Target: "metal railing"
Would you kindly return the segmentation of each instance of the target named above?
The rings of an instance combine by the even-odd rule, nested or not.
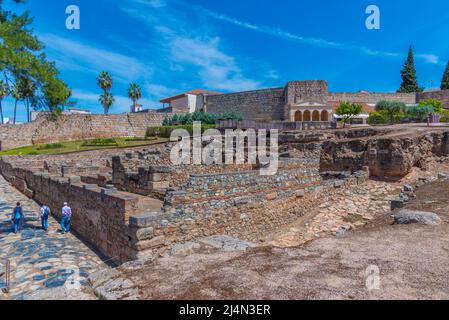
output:
[[[10,285],[10,263],[9,259],[6,259],[4,260],[5,264],[5,268],[3,278],[4,276],[4,285],[1,287],[0,288],[3,293],[9,293]]]

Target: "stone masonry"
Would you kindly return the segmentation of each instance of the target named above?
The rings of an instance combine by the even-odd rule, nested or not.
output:
[[[147,127],[161,125],[164,118],[172,114],[151,112],[152,113],[141,113],[106,115],[81,115],[77,114],[69,115],[63,115],[56,121],[50,120],[46,114],[42,114],[34,121],[29,123],[16,125],[0,125],[0,150],[43,143],[52,143],[57,142],[101,138],[136,137],[144,137]]]

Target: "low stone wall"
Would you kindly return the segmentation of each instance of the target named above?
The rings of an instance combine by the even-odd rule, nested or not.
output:
[[[0,172],[12,185],[27,196],[50,207],[53,216],[60,218],[61,207],[65,201],[69,202],[73,212],[72,223],[73,229],[101,252],[115,262],[120,263],[135,259],[136,250],[129,238],[130,230],[128,222],[130,216],[138,213],[138,198],[112,190],[104,189],[97,186],[81,183],[79,177],[74,176],[66,178],[51,176],[46,173],[33,171],[13,166],[5,157],[0,160]]]
[[[131,137],[143,137],[148,126],[158,126],[162,124],[163,119],[171,115],[170,113],[162,113],[150,112],[148,113],[137,113],[110,115],[81,115],[77,114],[69,115],[63,115],[56,121],[50,120],[46,114],[42,114],[34,121],[29,123],[16,125],[0,125],[0,150],[2,150],[35,144],[100,138]]]

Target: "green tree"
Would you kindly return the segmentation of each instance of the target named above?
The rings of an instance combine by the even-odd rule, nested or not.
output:
[[[101,94],[99,100],[102,105],[103,105],[105,114],[108,114],[110,108],[113,104],[115,100],[112,94],[108,92],[103,92],[105,93]]]
[[[444,90],[449,90],[449,61],[448,61],[441,83],[441,89]]]
[[[103,94],[100,95],[100,99],[99,100],[101,104],[102,104],[104,109],[104,113],[106,114],[108,113],[110,108],[114,102],[114,98],[112,94],[109,92],[113,85],[113,81],[111,76],[108,72],[104,71],[102,71],[98,77],[97,79],[97,83],[99,87],[103,90]]]
[[[2,102],[4,98],[8,96],[10,92],[9,86],[2,80],[0,80],[0,114],[1,124],[5,123],[4,122],[4,118]]]
[[[395,121],[406,108],[406,104],[401,102],[395,101],[387,101],[383,100],[385,101],[381,101],[376,104],[376,111],[380,112],[384,112],[388,115],[390,120],[390,124],[393,124]]]
[[[419,102],[419,106],[421,107],[425,107],[429,106],[432,107],[433,111],[433,112],[440,113],[442,109],[442,101],[437,99],[425,99],[427,100],[422,100]]]
[[[424,122],[427,118],[428,120],[429,115],[435,111],[433,107],[430,105],[414,105],[416,106],[411,106],[406,109],[407,114],[408,114],[415,120],[419,121],[420,122]]]
[[[362,105],[355,103],[346,102],[342,102],[336,111],[336,114],[342,117],[344,126],[343,124],[344,129],[346,127],[346,123],[355,116],[361,113],[363,109]]]
[[[127,93],[128,93],[129,98],[133,101],[133,105],[136,106],[138,100],[141,99],[142,95],[142,93],[141,89],[139,85],[135,83],[132,83],[128,89]]]
[[[402,83],[398,92],[403,93],[410,93],[422,91],[422,90],[418,85],[417,77],[416,72],[414,60],[414,56],[412,46],[410,46],[407,59],[401,71]]]
[[[15,114],[14,118],[16,118],[17,103],[21,100],[25,101],[27,112],[27,119],[30,120],[30,108],[39,109],[48,108],[48,103],[50,92],[43,89],[58,78],[59,73],[54,64],[48,61],[45,55],[42,51],[44,46],[33,33],[31,26],[33,21],[29,16],[28,11],[18,16],[10,13],[4,14],[0,17],[0,73],[7,85],[15,90]],[[0,0],[0,12],[5,13],[1,9],[2,2]]]
[[[108,72],[104,71],[102,71],[98,77],[97,79],[97,83],[100,88],[104,91],[108,91],[112,88],[113,84],[113,81],[111,76]]]

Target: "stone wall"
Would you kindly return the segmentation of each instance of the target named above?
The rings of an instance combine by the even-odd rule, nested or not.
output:
[[[122,137],[144,137],[147,126],[158,126],[162,124],[163,119],[171,114],[163,113],[150,112],[146,113],[135,113],[111,115],[63,115],[56,121],[51,121],[45,113],[41,115],[34,121],[29,123],[16,125],[0,125],[0,144],[1,150],[41,143],[51,143],[56,142],[99,138]]]
[[[345,101],[357,103],[375,104],[382,100],[395,101],[403,102],[407,104],[416,104],[416,93],[384,93],[362,92],[351,93],[347,92],[342,92],[338,93],[328,93],[328,101]]]
[[[437,90],[439,91],[434,91],[422,92],[417,94],[417,100],[418,102],[422,100],[431,99],[436,99],[442,101],[443,104],[443,108],[449,109],[449,90]]]
[[[249,120],[264,121],[283,120],[284,108],[285,101],[284,88],[272,88],[245,92],[206,96],[206,112],[217,114],[227,112],[236,112],[243,115],[244,119]]]
[[[8,161],[7,157],[0,159],[0,170],[3,176],[15,187],[24,194],[40,203],[44,203],[50,207],[53,215],[59,218],[62,205],[66,200],[73,210],[72,223],[73,229],[85,239],[113,261],[119,263],[135,259],[135,248],[128,237],[129,231],[128,220],[131,215],[138,213],[138,198],[112,190],[104,189],[94,185],[83,184],[77,177],[66,178],[52,176],[46,173],[17,167]]]

